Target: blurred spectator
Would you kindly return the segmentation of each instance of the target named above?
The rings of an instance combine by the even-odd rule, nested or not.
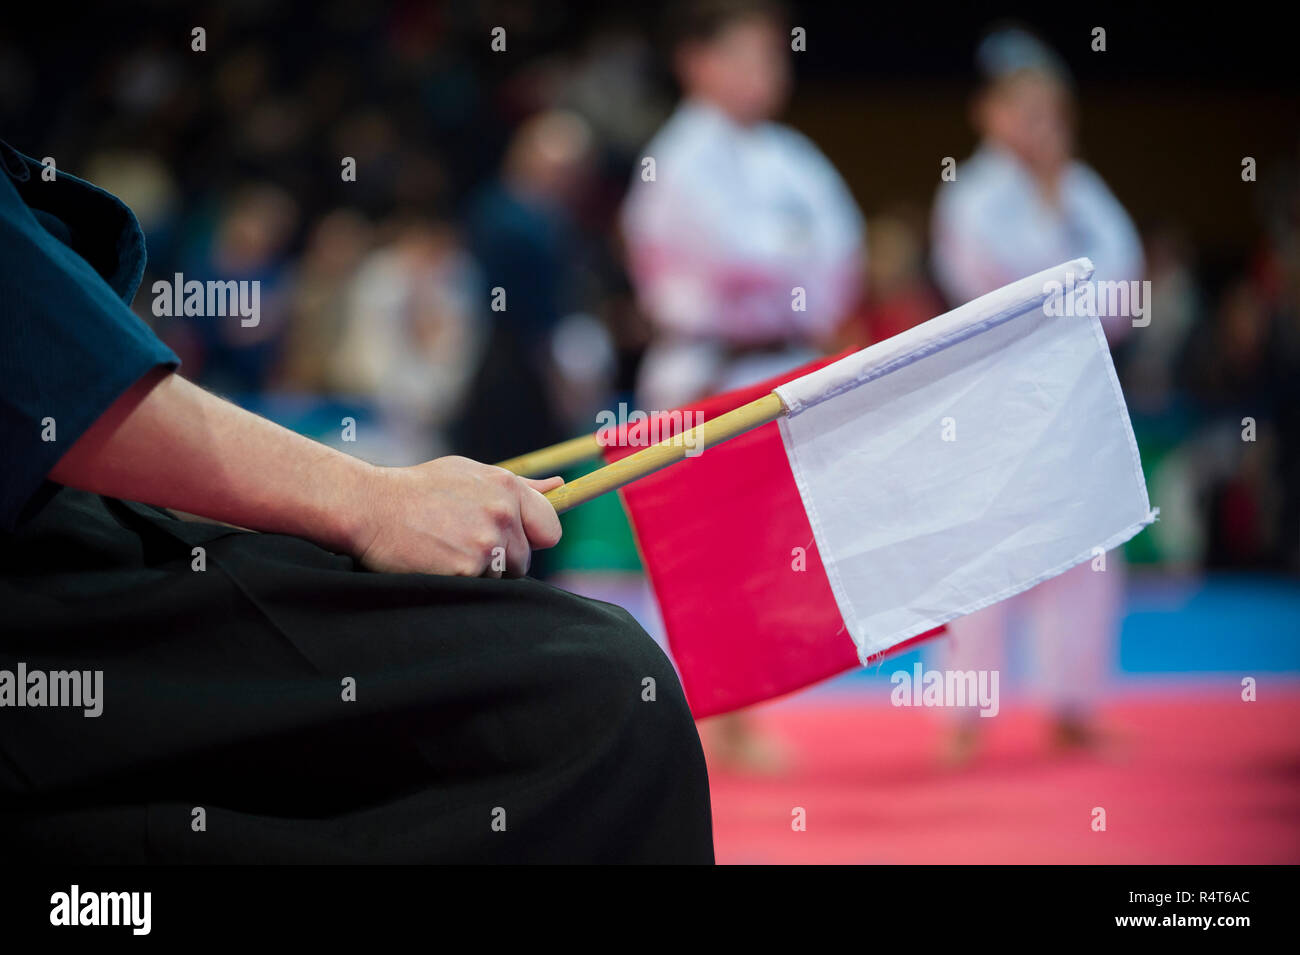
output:
[[[265,390],[272,382],[287,327],[288,284],[291,266],[286,250],[297,226],[299,211],[294,199],[276,186],[260,184],[238,188],[219,208],[213,230],[199,233],[180,255],[179,266],[186,280],[256,281],[260,283],[260,315],[255,326],[211,317],[172,319],[163,335],[186,363],[189,377],[221,393],[255,393]]]
[[[1300,574],[1300,140],[1289,157],[1280,157],[1277,166],[1281,173],[1271,202],[1267,205],[1266,238],[1256,269],[1274,315],[1271,349],[1277,367],[1276,384],[1277,480],[1282,498],[1278,532],[1279,564]]]
[[[491,325],[483,364],[457,431],[455,445],[460,452],[480,460],[496,461],[564,438],[547,384],[549,338],[563,316],[579,308],[577,263],[581,256],[570,207],[587,177],[592,146],[590,130],[582,119],[569,112],[547,111],[525,122],[512,139],[497,179],[483,188],[471,202],[467,218],[471,246],[482,267],[481,301],[488,307]]]
[[[1131,408],[1140,413],[1153,414],[1168,410],[1180,384],[1179,375],[1190,333],[1203,319],[1203,295],[1196,277],[1191,247],[1185,235],[1174,226],[1167,225],[1148,232],[1145,243],[1147,274],[1151,285],[1148,325],[1128,338],[1123,356],[1122,373],[1126,397]]]
[[[1196,395],[1203,401],[1224,410],[1259,411],[1269,399],[1273,363],[1268,351],[1269,315],[1265,301],[1256,285],[1244,277],[1232,283],[1221,298],[1210,335],[1200,337],[1194,344],[1194,351],[1190,358],[1190,383]]]
[[[1207,473],[1203,491],[1207,510],[1209,567],[1256,567],[1268,565],[1285,545],[1281,537],[1288,529],[1280,527],[1284,491],[1274,476],[1279,470],[1276,427],[1286,414],[1284,397],[1299,371],[1282,340],[1286,318],[1270,309],[1264,290],[1249,277],[1234,280],[1221,296],[1212,327],[1196,336],[1189,346],[1188,385],[1210,420],[1206,425],[1218,439],[1213,467]]]
[[[281,383],[293,390],[328,394],[346,390],[334,376],[333,360],[340,347],[349,315],[348,289],[354,272],[369,248],[372,228],[363,217],[351,210],[340,209],[323,216],[313,227],[293,278],[290,307],[291,319]]]
[[[364,259],[346,291],[347,312],[343,334],[331,357],[329,378],[340,391],[372,398],[384,415],[386,426],[402,439],[393,443],[402,457],[381,462],[392,465],[414,464],[448,452],[444,428],[460,408],[467,387],[480,362],[485,336],[479,269],[449,226],[411,217],[387,224],[392,237]]]
[[[598,31],[583,50],[560,94],[561,102],[585,118],[598,138],[615,156],[620,166],[620,174],[638,158],[638,151],[668,115],[670,105],[655,82],[653,49],[645,36],[627,29]]]

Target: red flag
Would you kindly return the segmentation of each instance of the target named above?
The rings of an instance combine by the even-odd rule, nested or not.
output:
[[[777,424],[772,422],[634,482],[620,491],[638,543],[644,566],[659,603],[668,638],[691,708],[697,718],[726,712],[794,691],[860,665],[857,649],[844,624],[818,554],[817,545],[790,468]],[[682,409],[710,419],[765,395],[777,385],[832,362],[832,356],[779,377],[691,404]],[[627,427],[604,453],[609,462],[641,449],[626,446]],[[941,632],[941,627],[904,642],[895,651]],[[661,414],[662,438],[672,436]],[[686,428],[702,420],[690,415]]]

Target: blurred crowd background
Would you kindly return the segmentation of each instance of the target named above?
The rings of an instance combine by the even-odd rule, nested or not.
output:
[[[148,239],[149,272],[135,307],[181,355],[190,378],[295,428],[336,444],[343,415],[358,420],[356,452],[386,463],[409,463],[451,451],[493,461],[595,429],[595,412],[629,399],[652,330],[630,287],[617,214],[645,144],[670,113],[677,95],[654,5],[511,3],[244,2],[190,5],[129,2],[11,25],[0,39],[0,112],[5,140],[120,195],[137,213]],[[1019,18],[1054,46],[1076,76],[1083,156],[1105,179],[1140,228],[1154,301],[1151,326],[1115,350],[1160,522],[1129,546],[1129,563],[1178,570],[1241,568],[1300,573],[1300,133],[1294,71],[1252,39],[1136,11],[1096,18],[1109,29],[1107,53],[1090,52],[1088,27],[1063,11],[1036,11]],[[841,330],[841,342],[867,344],[945,309],[931,281],[928,228],[942,157],[970,155],[974,47],[989,18],[975,10],[949,14],[790,4],[790,22],[807,28],[807,51],[792,55],[797,85],[783,120],[808,135],[841,172],[867,218],[868,261],[864,294]],[[188,278],[260,279],[263,315],[256,330],[210,320],[153,318],[149,285],[180,271]],[[636,566],[615,506],[567,533],[553,567]],[[507,310],[490,309],[492,287],[509,289]],[[1258,182],[1241,180],[1244,156],[1257,160]],[[492,28],[506,29],[507,52],[490,49]],[[356,181],[342,180],[341,158],[356,159]],[[191,50],[193,27],[206,29],[206,51]],[[1244,417],[1257,421],[1257,440],[1242,441]]]

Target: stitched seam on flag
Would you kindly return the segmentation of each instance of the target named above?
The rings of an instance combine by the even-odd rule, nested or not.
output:
[[[1049,296],[1045,291],[1013,303],[995,314],[951,332],[946,336],[912,350],[845,383],[807,403],[788,394],[788,383],[774,389],[786,404],[788,416],[792,417],[831,398],[951,346],[1018,316],[1043,307]],[[1019,281],[1025,283],[1039,278],[1045,287],[1047,276],[1060,277],[1061,270],[1082,262],[1080,279],[1089,280],[1095,273],[1095,266],[1086,256],[1024,278]],[[1013,286],[989,293],[990,297]]]
[[[874,366],[820,396],[808,404],[796,398],[788,412],[790,417],[842,394],[944,350],[1042,306],[1042,299],[1029,302],[1021,301],[987,318],[955,330],[940,338],[922,345],[881,365]],[[786,396],[778,386],[777,390],[784,401]]]
[[[1013,585],[994,595],[951,613],[931,618],[923,624],[909,626],[877,640],[868,647],[865,640],[859,645],[859,657],[865,666],[869,657],[886,651],[898,643],[956,619],[978,611],[1030,589],[1037,585],[1089,560],[1094,554],[1090,548],[1081,554],[1068,559],[1023,585]],[[1156,512],[1149,511],[1145,517],[1108,538],[1099,545],[1104,551],[1108,551],[1127,541],[1156,520]]]

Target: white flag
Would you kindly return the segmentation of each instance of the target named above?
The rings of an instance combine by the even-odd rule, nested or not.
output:
[[[779,424],[787,455],[838,606],[862,661],[918,634],[1021,592],[1126,541],[1154,520],[1129,418],[1099,320],[1080,311],[1080,299],[1064,304],[1092,274],[1092,262],[1084,258],[1038,273],[776,389],[790,412]]]

